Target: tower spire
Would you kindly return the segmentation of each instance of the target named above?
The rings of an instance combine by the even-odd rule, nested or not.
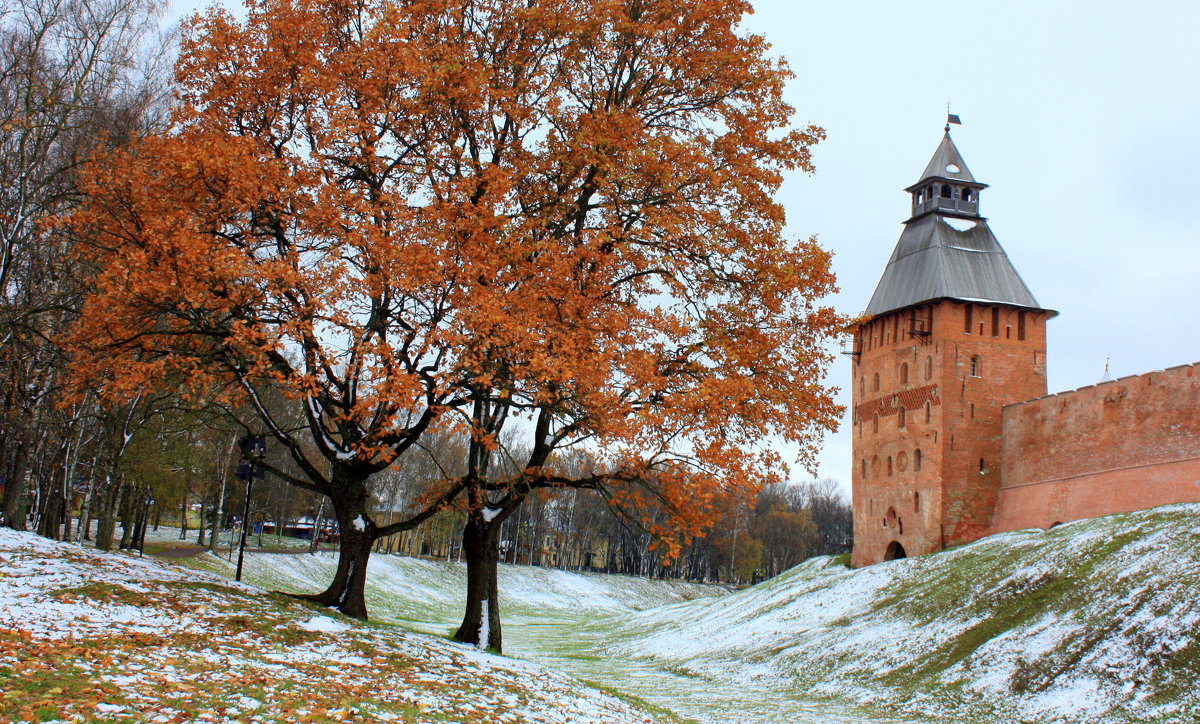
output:
[[[866,311],[872,317],[942,299],[982,302],[1043,311],[1015,269],[980,213],[980,193],[988,187],[974,178],[950,136],[945,134],[917,183],[905,189],[912,195],[912,213]],[[949,113],[947,126],[959,122],[957,116]]]

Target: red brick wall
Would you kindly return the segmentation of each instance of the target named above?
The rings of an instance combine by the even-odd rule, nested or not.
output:
[[[1046,394],[1045,341],[1047,314],[1024,311],[1025,339],[1019,335],[1021,311],[984,304],[947,304],[953,310],[952,323],[947,328],[943,387],[945,414],[942,478],[943,494],[942,545],[954,545],[978,539],[988,533],[1000,483],[1002,406]],[[980,360],[975,376],[971,374],[971,359]]]
[[[938,550],[939,489],[936,482],[939,462],[935,440],[941,420],[941,403],[938,386],[941,362],[932,334],[911,334],[915,331],[931,331],[937,312],[931,304],[913,314],[904,312],[880,317],[864,325],[856,336],[856,349],[860,351],[853,365],[853,438],[854,460],[852,478],[855,536],[852,564],[858,566],[880,562],[892,541],[901,544],[908,556]],[[925,421],[925,404],[929,405],[929,423]],[[922,451],[918,470],[916,450]],[[900,409],[904,410],[904,426],[900,421]]]
[[[908,555],[926,553],[985,535],[993,515],[999,479],[1001,409],[1005,404],[1045,394],[1045,314],[987,305],[945,301],[873,319],[857,330],[853,388],[854,464],[852,483],[855,524],[854,566],[882,561],[891,542],[900,543]],[[978,357],[979,366],[972,375],[971,360]],[[922,454],[920,471],[916,466],[917,450]],[[929,335],[910,334],[917,327]],[[930,405],[928,423],[925,416],[925,403]],[[905,411],[904,426],[900,422],[900,409]]]
[[[1048,527],[1054,523],[1142,509],[1175,502],[1200,501],[1200,363],[1113,381],[1008,406],[1003,409],[1002,479],[992,533],[1031,527]]]

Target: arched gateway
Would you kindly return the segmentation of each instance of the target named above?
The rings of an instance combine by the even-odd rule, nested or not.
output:
[[[884,555],[883,560],[886,561],[896,560],[906,558],[906,553],[902,545],[897,541],[893,541],[888,546]]]

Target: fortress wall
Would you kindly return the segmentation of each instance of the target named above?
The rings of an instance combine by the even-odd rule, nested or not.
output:
[[[1055,523],[1179,502],[1200,501],[1200,363],[1144,374],[1005,406],[1002,413],[1002,457],[1001,484],[991,532],[1050,526]]]

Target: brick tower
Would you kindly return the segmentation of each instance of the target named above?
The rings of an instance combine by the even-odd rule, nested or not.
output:
[[[946,128],[946,134],[918,182],[905,190],[912,195],[912,212],[861,322],[853,329],[853,468],[854,548],[851,562],[856,566],[936,551],[986,535],[1000,488],[1001,406],[1046,394],[1045,324],[1056,312],[1040,308],[979,212],[979,196],[987,186],[974,180]]]

